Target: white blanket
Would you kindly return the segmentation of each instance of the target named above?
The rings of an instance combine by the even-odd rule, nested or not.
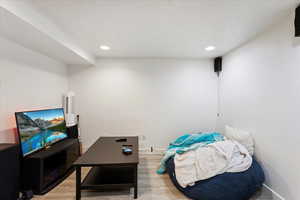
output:
[[[175,170],[176,178],[181,187],[185,188],[189,185],[191,186],[197,181],[204,180],[225,172],[240,172],[245,171],[250,168],[252,162],[252,158],[246,148],[237,142],[235,141],[227,140],[210,144],[205,147],[198,148],[198,149],[189,151],[183,154],[176,154],[174,159],[175,165]]]

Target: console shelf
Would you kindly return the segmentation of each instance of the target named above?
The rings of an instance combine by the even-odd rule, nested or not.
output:
[[[83,181],[81,185],[81,189],[98,190],[104,189],[123,188],[134,187],[134,169],[131,167],[122,167],[118,166],[118,167],[111,166],[109,167],[97,166],[90,169],[90,170],[88,174]]]

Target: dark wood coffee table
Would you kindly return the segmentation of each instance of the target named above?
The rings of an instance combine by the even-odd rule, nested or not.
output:
[[[107,189],[129,188],[134,187],[134,198],[136,199],[138,195],[138,189],[137,174],[139,159],[138,141],[138,137],[101,137],[88,149],[89,150],[85,153],[73,164],[76,169],[76,200],[80,200],[82,190],[99,190],[103,191]],[[89,172],[86,176],[82,182],[81,179],[81,167],[92,167]],[[131,155],[126,155],[122,153],[122,146],[130,146],[133,151]],[[121,139],[125,139],[127,141],[116,142]]]

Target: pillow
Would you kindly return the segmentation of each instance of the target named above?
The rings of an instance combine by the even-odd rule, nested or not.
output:
[[[229,138],[227,139],[235,140],[241,144],[246,147],[246,148],[252,157],[254,153],[254,140],[252,136],[249,132],[237,129],[226,125],[225,128],[225,137]]]

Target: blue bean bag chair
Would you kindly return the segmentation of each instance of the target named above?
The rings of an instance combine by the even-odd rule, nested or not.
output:
[[[264,173],[261,167],[255,159],[254,159],[251,167],[246,171],[238,173],[226,173],[204,180],[196,182],[194,186],[190,186],[183,188],[179,185],[176,179],[175,172],[175,167],[173,157],[167,161],[167,171],[174,185],[185,195],[190,198],[194,200],[248,200],[261,188],[263,183],[265,179]]]

